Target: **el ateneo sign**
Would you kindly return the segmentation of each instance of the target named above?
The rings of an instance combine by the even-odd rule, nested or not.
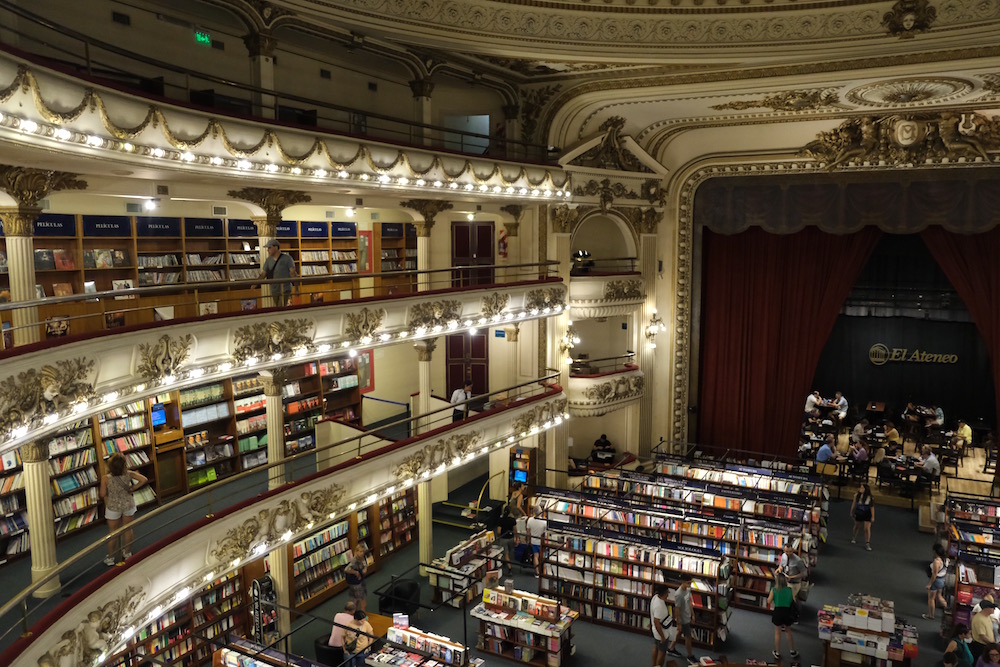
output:
[[[880,366],[897,362],[935,364],[954,364],[958,362],[958,355],[936,353],[922,350],[896,347],[891,348],[881,343],[876,343],[870,347],[868,352],[869,360],[873,365]]]

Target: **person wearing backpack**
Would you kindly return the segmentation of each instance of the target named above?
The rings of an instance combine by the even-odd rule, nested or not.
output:
[[[373,628],[367,619],[366,613],[362,609],[357,609],[352,620],[343,634],[343,644],[345,653],[351,657],[351,666],[356,667],[363,667],[365,663],[365,655],[367,650],[373,642]]]

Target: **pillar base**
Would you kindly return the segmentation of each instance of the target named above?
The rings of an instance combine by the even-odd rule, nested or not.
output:
[[[32,593],[33,597],[43,599],[51,597],[57,594],[61,589],[61,584],[58,577],[53,577],[41,587]],[[32,567],[31,571],[33,583],[43,579],[57,569],[55,566],[44,568],[38,568]]]

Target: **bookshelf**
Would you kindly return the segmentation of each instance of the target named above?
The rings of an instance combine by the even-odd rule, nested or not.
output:
[[[379,501],[378,507],[379,517],[379,556],[383,557],[413,542],[416,538],[416,492],[412,487]]]
[[[331,275],[331,250],[330,223],[326,221],[300,221],[299,236],[299,274],[305,277],[326,276]],[[323,294],[324,287],[319,285],[305,285],[301,290],[303,299],[307,299],[311,302],[320,302],[326,300],[327,296]]]
[[[515,445],[509,448],[509,485],[517,482],[523,484],[526,498],[534,495],[537,476],[537,450],[533,448],[527,448],[520,445]]]
[[[330,246],[331,260],[332,287],[340,292],[340,296],[344,299],[344,292],[350,292],[352,296],[356,296],[358,268],[358,239],[357,224],[352,222],[331,222],[330,231],[331,242]]]
[[[323,362],[315,361],[299,366],[295,366],[285,381],[282,391],[282,398],[284,413],[284,435],[286,456],[315,448],[315,424],[322,415],[323,404],[320,392],[320,380],[317,367]]]
[[[53,486],[53,514],[56,525],[56,537],[66,535],[96,522],[99,517],[99,499],[98,489],[100,481],[96,449],[94,445],[92,423],[88,420],[79,423],[61,432],[51,439],[48,444],[51,482]]]
[[[956,561],[955,587],[950,614],[944,614],[943,629],[949,631],[957,624],[970,625],[973,607],[980,602],[987,593],[992,593],[994,597],[1000,596],[1000,579],[997,575],[1000,559],[1000,499],[949,493],[944,505],[947,522],[948,555]]]
[[[410,626],[400,626],[394,625],[387,630],[385,642],[378,651],[370,653],[366,658],[366,664],[390,664],[399,667],[439,667],[443,666],[462,667],[469,665],[480,665],[484,662],[479,659],[470,659],[470,651],[463,645],[443,636],[423,631]]]
[[[27,529],[27,517],[24,487],[23,468],[19,450],[5,452],[0,459],[0,511],[3,515],[0,519],[0,547],[2,551],[0,563],[4,563],[28,552],[29,544]]]
[[[361,425],[361,399],[356,359],[346,355],[338,358],[320,362],[317,367],[320,378],[320,385],[323,401],[323,413],[326,418],[334,419],[356,425]]]
[[[463,602],[470,602],[483,594],[485,586],[484,582],[487,572],[496,572],[498,578],[502,575],[504,548],[495,541],[495,534],[491,531],[481,531],[448,550],[443,557],[433,560],[427,571],[430,584],[434,590],[434,602],[446,602],[454,607],[461,607]]]
[[[223,220],[211,218],[184,218],[183,222],[184,242],[184,265],[186,282],[191,283],[225,281],[228,277],[228,247]]]
[[[654,583],[663,581],[675,589],[677,579],[683,575],[693,576],[691,588],[693,604],[692,638],[695,643],[711,648],[728,637],[728,621],[732,612],[730,605],[732,568],[727,558],[712,550],[655,538],[628,535],[597,529],[583,530],[576,526],[550,521],[542,547],[543,572],[540,581],[540,592],[561,598],[568,607],[597,623],[637,632],[650,632],[649,603]]]
[[[258,374],[232,378],[232,384],[237,444],[241,470],[249,470],[267,463],[266,398],[264,394],[263,383]]]
[[[571,657],[574,651],[572,643],[572,623],[579,618],[579,612],[563,608],[557,600],[542,597],[521,591],[489,588],[483,592],[482,601],[469,613],[479,621],[478,650],[508,659],[539,667],[559,667]]]
[[[192,490],[225,478],[238,471],[236,441],[233,431],[233,416],[227,384],[221,382],[179,391],[180,420],[184,435],[188,489]]]
[[[407,223],[375,223],[375,251],[380,259],[377,270],[382,273],[401,272],[412,266],[415,270],[416,260],[415,227]],[[411,276],[382,276],[378,280],[384,294],[410,293],[416,290],[415,278]],[[414,241],[412,250],[407,244],[410,237]]]
[[[349,519],[345,519],[292,544],[294,589],[294,603],[297,608],[302,609],[308,608],[330,597],[334,588],[343,589],[337,586],[345,577],[343,570],[351,558],[350,523]]]

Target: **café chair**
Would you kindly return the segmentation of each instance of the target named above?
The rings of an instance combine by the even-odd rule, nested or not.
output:
[[[938,452],[938,456],[942,472],[946,471],[946,469],[950,467],[954,469],[954,474],[958,476],[958,467],[960,460],[959,453],[946,447],[941,447]]]
[[[880,489],[884,484],[891,488],[898,484],[899,478],[891,461],[886,461],[878,465],[876,469],[876,483]]]
[[[850,479],[854,481],[868,482],[870,473],[870,464],[867,459],[863,461],[856,461],[852,462],[849,473]]]
[[[339,667],[346,659],[345,653],[343,647],[332,647],[328,645],[329,633],[326,633],[314,639],[314,649],[317,662],[328,667]]]

